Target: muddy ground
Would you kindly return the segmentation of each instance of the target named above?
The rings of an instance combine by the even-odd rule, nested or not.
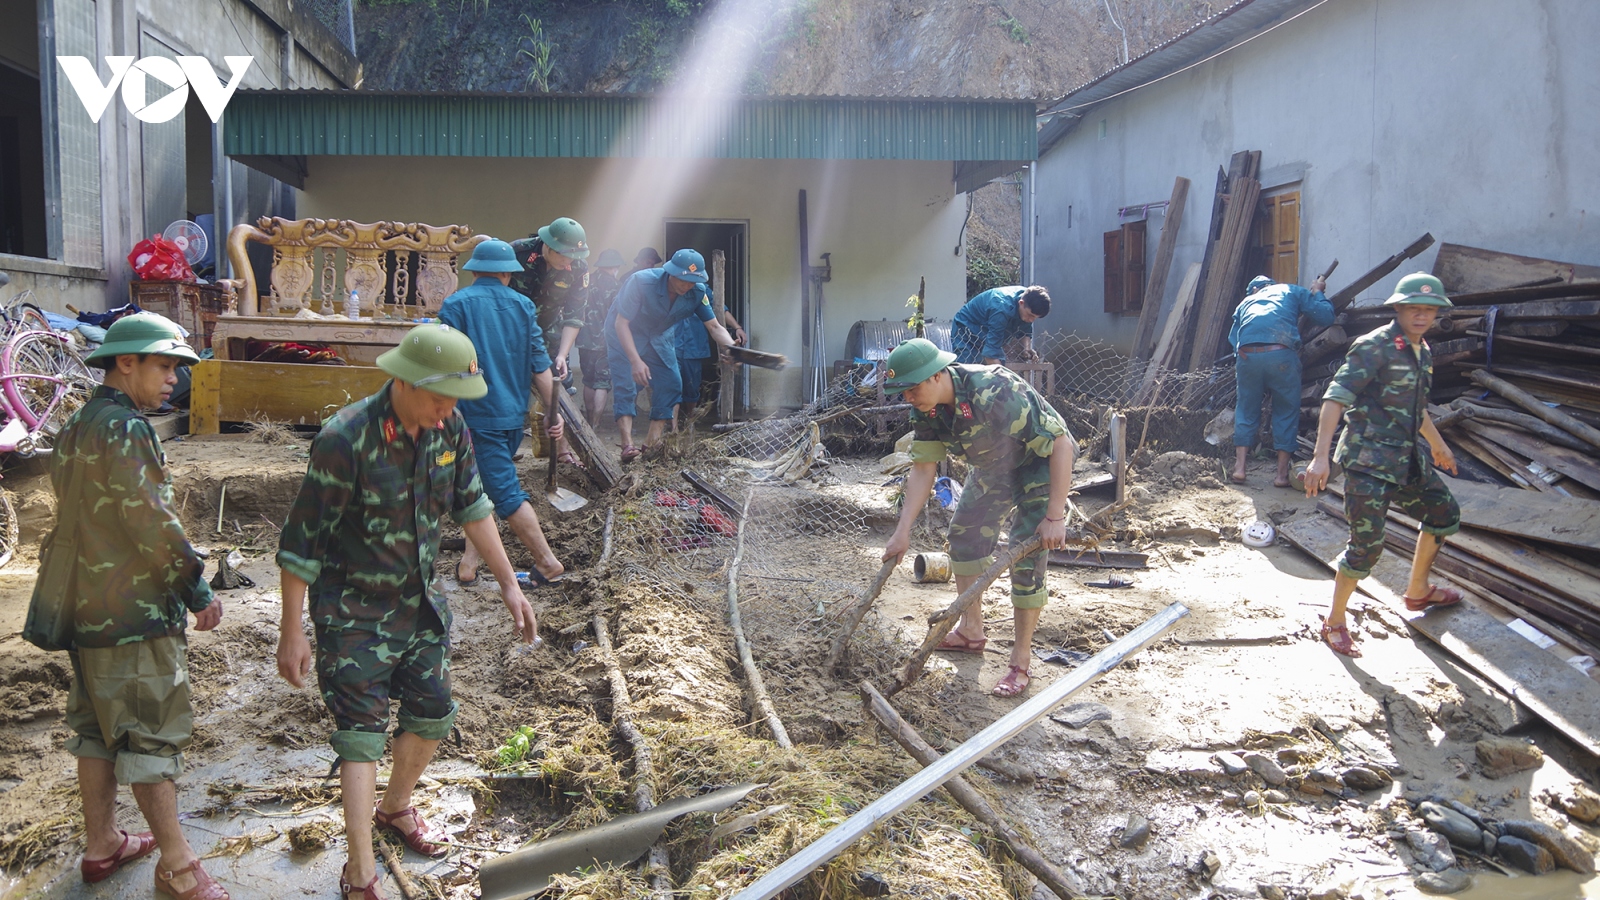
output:
[[[1309,515],[1311,501],[1272,487],[1265,462],[1244,488],[1222,484],[1215,459],[1174,454],[1142,460],[1115,546],[1150,553],[1149,570],[1055,569],[1034,653],[1092,654],[1174,601],[1192,614],[1153,646],[1071,699],[1073,706],[1031,727],[994,754],[1001,770],[969,773],[1088,894],[1125,897],[1415,897],[1419,865],[1404,836],[1418,827],[1411,803],[1432,794],[1499,819],[1543,819],[1589,836],[1546,802],[1595,777],[1594,762],[1369,600],[1359,619],[1365,657],[1346,661],[1317,643],[1316,620],[1332,588],[1329,573],[1289,546],[1250,550],[1236,540],[1241,521]],[[474,867],[525,840],[604,821],[627,809],[632,774],[627,749],[610,734],[611,699],[588,618],[606,613],[641,725],[657,744],[657,795],[665,800],[747,779],[769,784],[718,820],[781,803],[811,811],[776,828],[709,842],[710,815],[673,829],[675,882],[696,897],[725,896],[914,770],[862,712],[855,686],[865,677],[883,686],[925,632],[925,616],[952,600],[951,586],[914,584],[908,560],[890,581],[842,677],[822,670],[835,613],[876,570],[894,491],[873,459],[837,461],[811,485],[754,499],[741,581],[746,626],[777,710],[799,747],[780,754],[750,714],[725,617],[726,539],[661,554],[653,485],[675,486],[676,459],[647,470],[632,497],[599,498],[582,512],[547,522],[552,542],[574,576],[565,587],[536,592],[545,647],[518,651],[494,588],[448,586],[454,610],[459,741],[447,741],[417,801],[466,848],[442,863],[405,858],[432,896],[475,897]],[[179,800],[192,841],[239,898],[332,893],[342,849],[336,794],[322,784],[333,757],[324,740],[331,724],[313,690],[294,690],[274,675],[278,599],[270,552],[305,462],[305,439],[269,444],[241,436],[168,443],[175,495],[196,543],[217,551],[241,545],[258,586],[225,592],[226,618],[216,632],[189,634],[198,726]],[[61,712],[68,675],[64,656],[42,654],[16,637],[32,586],[33,552],[23,551],[0,576],[0,824],[1,897],[132,897],[148,893],[149,861],[91,890],[76,879],[81,834]],[[984,830],[948,802],[918,803],[851,862],[898,896],[1029,897],[1028,876],[990,851]],[[984,596],[991,641],[984,655],[943,654],[894,704],[935,745],[954,746],[1018,705],[986,693],[1005,670],[1011,620],[1003,581]],[[1362,764],[1386,784],[1342,799],[1283,787],[1277,797],[1255,772],[1227,776],[1213,756],[1258,751],[1287,767]],[[1600,898],[1600,886],[1571,872],[1509,878],[1463,854],[1473,897]],[[1506,732],[1534,742],[1546,755],[1541,768],[1492,779],[1476,763],[1474,742]],[[513,782],[482,779],[497,747],[518,724],[534,727],[537,762]],[[50,522],[49,494],[37,480],[8,473],[27,535]],[[591,578],[606,504],[619,505],[615,578]],[[634,882],[623,872],[608,891],[585,881],[570,896],[625,896]],[[869,896],[874,882],[853,879],[822,890],[829,897]],[[1041,659],[1034,664],[1035,692],[1070,669]],[[1132,815],[1149,822],[1149,839],[1121,846]],[[1110,573],[1133,578],[1131,589],[1089,588]],[[120,815],[128,827],[140,821],[125,791]],[[539,484],[543,463],[528,459],[527,484]],[[941,550],[928,530],[912,549]],[[1090,493],[1081,500],[1091,510],[1108,498]]]

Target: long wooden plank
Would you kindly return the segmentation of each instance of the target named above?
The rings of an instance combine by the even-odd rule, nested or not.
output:
[[[1515,429],[1473,421],[1461,423],[1471,429],[1475,435],[1526,457],[1593,489],[1600,490],[1600,465],[1594,457],[1579,451],[1555,445]]]
[[[565,391],[558,388],[556,393],[566,435],[569,443],[584,462],[586,475],[602,491],[609,491],[623,477],[620,465],[607,450],[584,416],[572,403]]]
[[[1497,333],[1494,337],[1495,346],[1527,351],[1542,357],[1570,358],[1585,361],[1600,362],[1600,348],[1590,347],[1577,344],[1550,342]],[[1488,332],[1470,329],[1465,332],[1468,336],[1488,337]]]
[[[1573,547],[1600,550],[1600,502],[1540,493],[1516,488],[1505,488],[1460,480],[1442,476],[1461,508],[1463,523],[1476,528]]]
[[[1362,582],[1362,588],[1407,619],[1410,626],[1444,648],[1519,701],[1590,754],[1600,754],[1600,684],[1506,627],[1470,601],[1424,614],[1406,612],[1401,597],[1409,578],[1409,563],[1392,554],[1384,554],[1370,577]],[[1278,533],[1331,569],[1349,537],[1345,525],[1320,514],[1285,523]]]
[[[1550,277],[1570,282],[1577,278],[1600,278],[1600,268],[1513,254],[1441,241],[1432,273],[1441,280],[1449,294],[1489,291],[1524,285]]]
[[[1156,324],[1161,315],[1167,282],[1183,217],[1190,180],[1179,175],[1175,180],[1171,196],[1168,202],[1156,252],[1150,264],[1144,300],[1133,346],[1133,355],[1140,359],[1148,359],[1156,336]]]
[[[1185,332],[1187,322],[1191,316],[1193,304],[1196,297],[1202,263],[1197,262],[1190,265],[1181,281],[1173,307],[1168,316],[1150,359],[1164,368],[1174,368],[1178,354],[1179,336]],[[1146,379],[1153,378],[1153,372]]]
[[[1236,297],[1243,264],[1248,248],[1258,204],[1260,185],[1253,177],[1231,178],[1222,235],[1218,242],[1212,270],[1207,275],[1197,315],[1195,338],[1185,371],[1194,371],[1211,367],[1217,358],[1231,313],[1241,298]]]
[[[204,360],[194,366],[194,378],[200,387],[192,388],[191,431],[196,434],[218,434],[222,422],[261,421],[293,425],[318,424],[343,407],[377,391],[390,377],[377,367],[266,363],[229,360]]]

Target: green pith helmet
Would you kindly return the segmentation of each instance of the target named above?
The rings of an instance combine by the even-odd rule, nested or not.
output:
[[[539,228],[537,235],[546,246],[572,259],[586,259],[590,253],[583,227],[574,219],[567,217],[556,218],[550,225]]]
[[[446,397],[471,400],[482,398],[489,390],[479,369],[475,347],[468,336],[442,323],[420,325],[407,332],[400,344],[380,355],[376,361],[379,368],[400,381]]]
[[[1447,296],[1441,281],[1431,274],[1420,272],[1404,276],[1397,284],[1394,293],[1385,301],[1385,305],[1392,306],[1411,304],[1451,308],[1453,304]]]
[[[139,313],[120,318],[107,329],[105,339],[102,345],[85,358],[86,363],[107,369],[113,367],[117,356],[127,354],[155,354],[175,357],[187,363],[199,362],[199,357],[184,339],[178,325],[166,317],[153,313]]]
[[[886,393],[899,393],[928,379],[956,360],[956,354],[941,350],[932,342],[922,338],[913,338],[901,344],[888,357],[884,385]]]
[[[500,240],[490,239],[481,242],[475,247],[472,257],[462,266],[462,270],[484,273],[522,273],[523,268],[510,244]]]
[[[615,249],[607,249],[601,253],[597,263],[597,268],[604,268],[621,267],[624,263],[622,255]]]

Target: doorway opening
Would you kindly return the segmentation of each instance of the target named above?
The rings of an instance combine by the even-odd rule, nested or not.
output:
[[[668,220],[665,224],[665,239],[662,252],[668,257],[678,249],[693,248],[705,258],[708,269],[712,268],[714,252],[720,250],[725,256],[726,271],[723,285],[717,286],[727,309],[749,334],[752,328],[748,297],[748,222],[721,220]],[[719,366],[705,365],[701,393],[701,403],[715,408],[714,402],[721,390]],[[742,412],[748,407],[747,371],[740,367],[737,372],[733,408]]]

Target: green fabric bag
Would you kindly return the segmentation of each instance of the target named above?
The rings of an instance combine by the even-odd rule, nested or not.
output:
[[[79,515],[82,503],[82,465],[74,461],[66,471],[63,495],[58,498],[56,525],[41,543],[39,570],[22,633],[23,639],[46,651],[73,650],[74,636],[79,537]],[[99,428],[119,404],[109,400],[103,400],[86,427],[92,429]],[[87,406],[78,417],[88,414]]]

